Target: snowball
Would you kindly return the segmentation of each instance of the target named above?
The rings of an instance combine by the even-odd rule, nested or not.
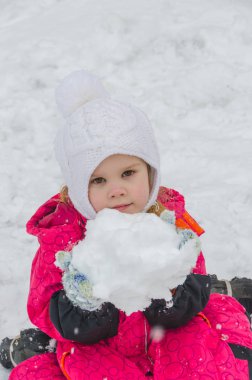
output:
[[[128,314],[134,311],[141,310],[149,306],[151,299],[165,298],[168,302],[171,298],[171,289],[183,283],[187,275],[195,264],[196,258],[200,251],[200,245],[197,237],[193,235],[186,243],[178,233],[174,225],[166,223],[154,214],[143,213],[135,214],[129,214],[121,213],[116,210],[106,209],[98,213],[96,219],[87,221],[86,238],[74,248],[72,261],[72,265],[79,271],[85,274],[93,286],[93,296],[111,302]]]
[[[56,89],[55,94],[56,102],[60,111],[65,118],[67,117],[80,107],[86,103],[97,98],[104,97],[109,97],[107,92],[97,77],[94,76],[90,73],[84,70],[80,70],[72,73],[65,78]]]

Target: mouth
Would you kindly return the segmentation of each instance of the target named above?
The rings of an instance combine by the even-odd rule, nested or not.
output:
[[[118,205],[113,207],[113,209],[115,209],[119,211],[123,211],[128,208],[128,207],[132,205],[132,203],[130,203],[128,204]]]

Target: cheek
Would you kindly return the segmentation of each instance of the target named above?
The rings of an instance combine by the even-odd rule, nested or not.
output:
[[[143,193],[144,198],[145,196],[145,198],[146,203],[149,199],[150,194],[150,190],[149,181],[147,181],[146,185],[144,186]]]
[[[145,186],[145,191],[148,196],[149,197],[151,190],[150,178],[148,173],[147,171],[145,178],[145,184],[144,188]]]
[[[89,200],[92,206],[96,212],[100,211],[101,209],[101,197],[98,193],[100,192],[96,190],[98,189],[91,188],[90,190],[89,188],[89,192],[88,194]]]
[[[145,176],[141,179],[139,186],[138,191],[139,200],[140,198],[144,204],[145,203],[147,202],[149,198],[150,192],[149,178]]]

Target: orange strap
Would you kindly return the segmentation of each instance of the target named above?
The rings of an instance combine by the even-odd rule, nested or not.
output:
[[[200,311],[197,315],[197,316],[202,318],[207,324],[210,328],[212,327],[210,322],[208,318],[201,312]]]
[[[71,380],[71,379],[67,373],[65,367],[65,360],[66,356],[67,356],[71,353],[69,352],[64,352],[61,358],[60,363],[60,367],[62,372],[66,378],[67,380]]]
[[[187,211],[185,211],[182,216],[182,218],[180,218],[176,219],[176,227],[183,229],[190,229],[192,230],[199,236],[205,232],[201,227],[191,216]]]
[[[190,229],[194,232],[199,236],[205,232],[197,222],[193,219],[189,213],[185,210],[181,218],[176,218],[176,226],[177,228],[186,229]],[[153,213],[160,217],[161,214],[167,209],[160,201],[156,201],[156,203],[149,208],[147,212],[149,213]]]

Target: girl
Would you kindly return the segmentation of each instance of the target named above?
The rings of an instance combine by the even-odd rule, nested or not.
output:
[[[177,228],[191,229],[200,236],[204,232],[185,210],[184,199],[178,192],[160,186],[159,156],[152,129],[148,120],[142,112],[133,106],[112,100],[97,79],[83,71],[72,73],[63,81],[56,92],[57,103],[65,118],[65,126],[58,131],[55,147],[57,158],[67,185],[61,192],[42,205],[27,224],[28,232],[38,237],[40,246],[32,263],[28,310],[31,322],[57,342],[56,353],[45,353],[31,358],[19,364],[11,373],[9,380],[42,379],[140,380],[148,377],[161,380],[168,379],[233,379],[246,380],[252,377],[252,364],[251,360],[252,338],[249,321],[242,306],[231,297],[215,294],[210,297],[210,278],[206,274],[204,258],[201,252],[191,274],[187,276],[186,281],[174,291],[172,307],[167,307],[166,299],[156,299],[143,311],[138,311],[128,316],[108,301],[95,311],[82,310],[68,299],[62,284],[62,272],[55,264],[55,253],[61,250],[71,251],[76,244],[85,237],[86,220],[95,218],[97,212],[105,208],[112,208],[124,213],[154,212],[159,215],[162,208],[175,211]],[[165,334],[159,341],[152,339],[152,329],[157,325],[165,329]]]

